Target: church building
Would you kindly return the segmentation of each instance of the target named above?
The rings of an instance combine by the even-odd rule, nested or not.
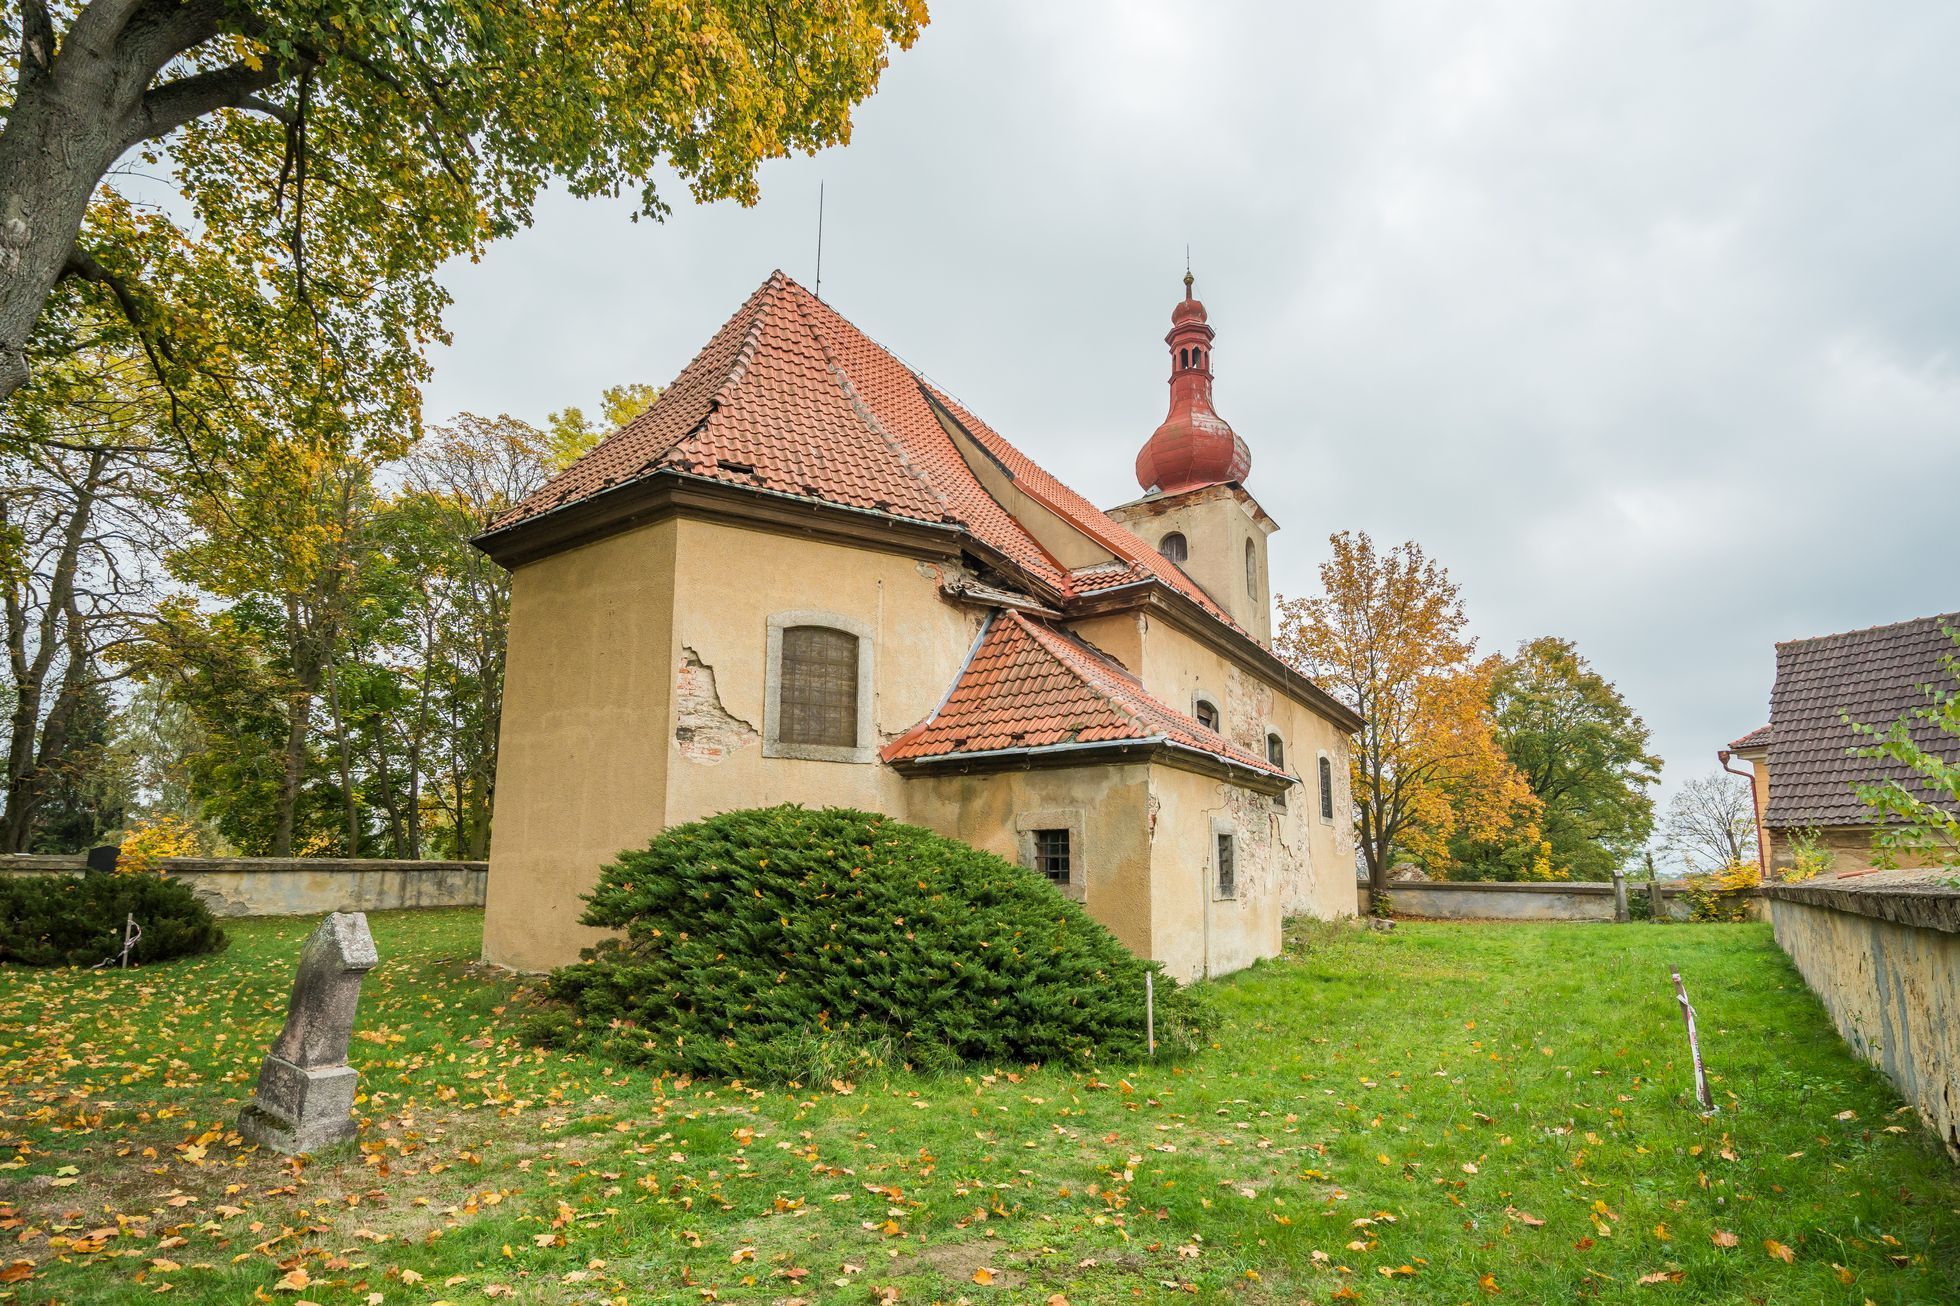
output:
[[[1356,899],[1347,752],[1358,717],[1273,653],[1267,547],[1277,526],[1248,491],[1250,448],[1213,409],[1213,331],[1188,275],[1169,330],[1169,412],[1135,460],[1141,497],[1101,511],[795,281],[772,274],[647,409],[493,524],[475,543],[511,573],[511,608],[484,944],[486,960],[527,971],[568,963],[599,934],[577,922],[601,865],[668,827],[730,809],[790,802],[880,811],[1022,862],[1079,902],[1128,946],[1183,978],[1225,974],[1280,951],[1283,916],[1353,914]]]

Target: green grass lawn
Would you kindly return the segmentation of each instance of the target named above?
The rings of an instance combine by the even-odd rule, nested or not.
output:
[[[1184,1066],[1110,1065],[1093,1074],[1021,1068],[770,1090],[668,1081],[525,1047],[512,1035],[513,982],[475,967],[481,915],[446,911],[373,916],[383,963],[368,977],[353,1058],[363,1077],[361,1142],[302,1164],[244,1147],[231,1126],[282,1017],[304,919],[233,922],[226,954],[126,973],[0,972],[0,1301],[130,1302],[165,1291],[196,1302],[933,1302],[1332,1301],[1953,1302],[1960,1290],[1960,1176],[1879,1076],[1850,1056],[1763,926],[1409,925],[1385,935],[1343,927],[1302,927],[1287,957],[1213,986],[1226,1018],[1215,1049]],[[1681,965],[1698,1008],[1721,1111],[1705,1121],[1693,1108],[1684,1037],[1666,963]]]

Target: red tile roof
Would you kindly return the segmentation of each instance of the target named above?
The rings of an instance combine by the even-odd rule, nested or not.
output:
[[[887,762],[911,762],[1005,752],[1030,753],[1095,743],[1147,743],[1207,756],[1234,767],[1289,781],[1288,773],[1152,697],[1136,678],[1105,654],[1067,632],[1010,610],[996,614],[979,636],[962,673],[943,704],[923,723],[895,739],[882,753]]]
[[[1771,737],[1771,727],[1766,724],[1731,742],[1728,747],[1732,751],[1744,751],[1768,747]]]
[[[779,270],[759,288],[650,407],[492,524],[497,533],[651,475],[677,473],[918,521],[958,524],[980,543],[1063,597],[1145,580],[1161,581],[1230,626],[1231,620],[1188,576],[1127,529],[1040,468],[1009,442]],[[1112,553],[1116,561],[1070,573],[982,486],[934,413],[941,407],[1030,494]]]

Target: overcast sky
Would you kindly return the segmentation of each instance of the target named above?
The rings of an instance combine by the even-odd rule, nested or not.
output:
[[[507,412],[534,420],[623,380],[667,382],[773,267],[813,281],[818,182],[826,183],[823,297],[1083,493],[1106,506],[1135,496],[1132,459],[1166,408],[1165,332],[1187,245],[1216,336],[1217,408],[1252,447],[1250,488],[1284,529],[1272,540],[1275,589],[1310,593],[1333,530],[1420,541],[1458,580],[1482,648],[1502,651],[1540,633],[1570,637],[1649,721],[1671,786],[1713,766],[1715,749],[1766,720],[1775,642],[1960,607],[1954,503],[1960,472],[1960,5],[1643,0],[1639,3],[1018,3],[939,0],[919,46],[897,57],[846,148],[766,167],[760,206],[691,207],[677,188],[669,222],[632,224],[630,204],[549,200],[531,231],[448,273],[454,346],[439,353],[427,413]]]

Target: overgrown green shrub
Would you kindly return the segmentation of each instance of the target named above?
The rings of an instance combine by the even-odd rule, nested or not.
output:
[[[1126,950],[1110,932],[1032,871],[929,831],[856,810],[781,807],[733,812],[670,829],[604,868],[583,920],[625,933],[584,952],[585,961],[555,971],[547,987],[560,1006],[532,1021],[532,1036],[553,1045],[600,1052],[657,1069],[713,1076],[823,1083],[887,1064],[926,1069],[1139,1058],[1145,1054],[1144,973],[1155,971],[1158,1055],[1176,1055],[1201,1044],[1212,1017],[1193,994]]]
[[[0,962],[36,966],[90,966],[121,953],[126,918],[133,915],[143,933],[129,959],[132,966],[221,950],[228,940],[211,913],[187,885],[155,873],[121,874],[92,873],[84,875],[0,876]]]

